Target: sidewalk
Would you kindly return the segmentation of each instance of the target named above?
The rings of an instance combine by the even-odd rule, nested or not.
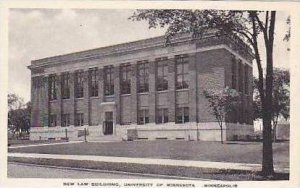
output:
[[[163,167],[180,167],[197,169],[198,168],[226,170],[232,170],[251,171],[256,172],[261,170],[261,164],[240,163],[222,162],[197,161],[189,160],[160,159],[148,158],[136,158],[120,157],[106,156],[84,155],[71,155],[49,154],[25,153],[8,153],[8,157],[14,159],[23,159],[52,160],[50,159],[63,161],[65,163],[68,161],[75,161],[82,162],[82,161],[94,163],[96,162],[112,164],[122,164],[147,165],[151,165]],[[275,171],[279,173],[289,173],[289,168],[286,168],[275,166]]]

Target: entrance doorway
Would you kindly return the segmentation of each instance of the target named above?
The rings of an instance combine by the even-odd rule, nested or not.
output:
[[[105,112],[105,121],[103,123],[103,131],[104,135],[109,135],[113,134],[113,112]]]

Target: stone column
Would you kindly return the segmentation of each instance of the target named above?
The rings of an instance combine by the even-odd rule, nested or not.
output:
[[[248,119],[248,124],[254,125],[253,124],[253,108],[252,104],[253,98],[253,88],[252,90],[253,84],[253,68],[249,66],[248,69],[248,89],[249,93],[248,100],[248,112],[249,110]]]
[[[155,60],[150,62],[149,63],[149,97],[149,122],[151,123],[155,123],[156,121],[156,64]]]
[[[74,87],[75,79],[75,72],[70,72],[69,75],[69,85],[70,93],[71,109],[70,120],[70,124],[75,126],[75,120],[76,122],[75,118],[76,110],[75,93],[75,85]]]
[[[189,54],[189,80],[188,78],[189,84],[189,114],[190,122],[196,122],[198,121],[197,114],[197,77],[197,73],[196,58],[195,54]]]
[[[240,62],[241,64],[241,79],[240,81],[242,85],[241,89],[242,88],[241,92],[242,94],[241,109],[241,123],[245,123],[245,107],[246,103],[245,102],[246,98],[245,93],[245,84],[244,77],[245,79],[244,73],[245,75],[245,70],[244,66],[245,67],[244,63]]]
[[[101,103],[104,102],[104,69],[102,68],[98,68],[99,74],[98,73],[99,77],[98,86],[99,90],[98,93],[99,99]]]
[[[86,124],[91,125],[90,116],[90,102],[89,98],[90,94],[89,85],[89,72],[88,70],[84,70],[84,80],[83,89],[84,105],[83,109],[84,113],[84,122],[85,120],[84,124]]]
[[[120,66],[115,66],[114,69],[114,93],[115,103],[115,107],[116,111],[114,112],[115,114],[116,121],[115,123],[119,125],[120,125],[121,117],[121,112],[120,103],[121,105],[120,96],[121,98],[120,93]]]
[[[138,108],[137,91],[137,65],[138,64],[135,63],[131,64],[132,71],[131,84],[131,120],[132,124],[137,124],[137,112]]]
[[[172,56],[172,59],[168,59],[168,95],[168,100],[169,122],[175,122],[176,116],[175,112],[176,106],[176,83],[175,79],[176,66],[174,58]]]
[[[39,99],[38,106],[40,106],[36,109],[39,110],[41,109],[41,112],[37,112],[38,115],[39,113],[39,120],[40,126],[44,127],[49,126],[49,117],[50,111],[49,106],[49,102],[48,87],[49,89],[48,80],[48,76],[43,76],[45,77],[38,77],[38,91],[36,95],[39,95],[37,96]]]
[[[62,94],[61,89],[61,75],[62,74],[58,73],[56,75],[57,92],[57,105],[58,107],[56,115],[57,121],[57,126],[61,126],[61,118],[63,111],[62,99],[61,92]]]

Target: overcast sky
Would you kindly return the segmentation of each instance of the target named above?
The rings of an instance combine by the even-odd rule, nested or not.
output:
[[[27,68],[31,61],[36,59],[95,48],[157,36],[165,34],[163,29],[149,30],[146,22],[133,22],[127,19],[132,15],[133,10],[102,10],[48,9],[11,9],[9,15],[9,93],[15,93],[24,98],[25,102],[30,101],[30,72]],[[288,14],[282,12],[277,14],[275,44],[274,54],[275,66],[289,68],[288,59],[289,53],[286,49],[288,44],[282,40],[287,28],[285,21]]]

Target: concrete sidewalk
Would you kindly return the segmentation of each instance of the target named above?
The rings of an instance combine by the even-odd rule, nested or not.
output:
[[[154,165],[180,167],[206,168],[213,169],[235,170],[254,171],[261,171],[261,164],[239,163],[222,162],[200,161],[183,160],[165,159],[143,158],[135,158],[121,157],[105,156],[83,155],[66,155],[48,154],[26,153],[8,153],[8,157],[16,158],[47,159],[65,160],[84,161],[98,162],[113,163],[127,163],[143,165]],[[275,166],[275,172],[282,173],[289,173],[289,168],[285,168],[277,166]]]

